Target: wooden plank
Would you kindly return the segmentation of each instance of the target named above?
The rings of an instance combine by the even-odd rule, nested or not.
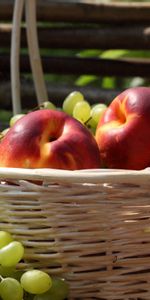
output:
[[[145,25],[121,26],[115,26],[106,26],[93,28],[92,26],[87,28],[77,27],[69,27],[65,28],[63,27],[43,28],[39,27],[38,32],[39,44],[41,48],[46,48],[53,49],[57,48],[64,49],[134,49],[138,50],[142,49],[149,50],[150,48],[150,27]],[[2,47],[10,47],[11,35],[11,25],[5,24],[0,24],[0,39]],[[27,47],[26,36],[26,32],[25,28],[22,28],[21,37],[21,47]]]
[[[135,60],[116,60],[106,59],[90,58],[84,59],[86,58],[68,57],[48,57],[50,58],[43,57],[43,68],[45,73],[49,73],[68,74],[78,74],[76,75],[85,74],[91,74],[99,76],[121,76],[119,77],[137,76],[150,77],[150,60],[141,61]]]
[[[14,0],[1,0],[0,3],[0,19],[1,21],[6,20],[10,20],[8,21],[12,20],[13,12],[13,10]]]
[[[62,74],[74,74],[78,75],[83,74],[91,74],[99,76],[114,76],[125,77],[140,76],[146,78],[150,78],[150,60],[142,60],[130,59],[118,60],[91,58],[67,57],[42,57],[42,61],[43,65],[44,73]],[[10,66],[9,55],[0,55],[0,72],[10,72]],[[29,60],[28,56],[21,56],[21,73],[26,73],[30,72],[30,67]]]
[[[102,22],[113,23],[125,23],[129,24],[129,22],[135,22],[139,23],[145,21],[149,22],[150,10],[150,3],[127,3],[123,2],[111,3],[108,2],[104,3],[99,3],[95,1],[81,1],[80,3],[63,1],[63,3],[55,1],[48,0],[46,1],[38,1],[38,19],[45,19],[53,21],[79,22],[91,22],[98,23]]]
[[[46,21],[53,22],[51,21],[58,22],[89,22],[100,23],[100,22],[128,24],[131,22],[134,23],[138,23],[145,22],[149,23],[150,9],[150,3],[146,2],[147,3],[133,2],[134,3],[126,2],[114,2],[98,3],[97,1],[91,0],[90,1],[86,0],[78,2],[74,1],[70,2],[71,1],[46,0],[37,0],[37,12],[38,20]],[[14,0],[0,0],[0,20],[10,20],[12,17],[12,12],[13,8]]]
[[[150,49],[150,27],[146,26],[138,26],[132,25],[134,26],[105,26],[97,28],[87,27],[89,28],[59,28],[39,29],[39,42],[41,47],[56,48],[81,49]]]

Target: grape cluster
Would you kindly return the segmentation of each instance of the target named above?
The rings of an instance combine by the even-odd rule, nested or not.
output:
[[[89,102],[85,99],[82,93],[78,91],[73,91],[75,92],[70,93],[65,99],[62,107],[63,111],[72,116],[79,121],[84,124],[95,134],[95,131],[99,121],[107,107],[106,104],[102,103],[95,104],[91,106]]]
[[[44,271],[36,269],[32,269],[23,271],[17,267],[18,263],[23,259],[24,253],[24,247],[21,242],[14,240],[11,234],[5,231],[0,231],[0,299],[3,300],[63,300],[67,298],[69,290],[68,284],[64,279],[52,277]]]
[[[56,107],[55,104],[50,101],[46,101],[44,102],[39,106],[33,109],[46,109],[61,110],[78,120],[88,128],[89,128],[92,133],[95,134],[95,131],[97,127],[99,121],[107,107],[107,105],[103,103],[99,103],[92,105],[86,100],[81,92],[77,91],[73,91],[64,99],[61,109],[60,107]],[[25,114],[21,113],[23,114],[18,114],[13,116],[10,120],[9,125],[10,127],[2,131],[1,134],[0,138],[1,138],[8,132],[9,128],[13,126],[15,122],[25,115]]]

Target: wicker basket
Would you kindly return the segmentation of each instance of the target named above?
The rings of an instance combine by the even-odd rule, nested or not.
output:
[[[24,260],[21,266],[26,268],[30,266],[43,269],[53,275],[62,275],[70,283],[70,292],[69,299],[82,299],[121,300],[150,299],[150,191],[149,187],[150,177],[149,168],[142,171],[108,170],[103,169],[99,170],[65,171],[61,170],[41,169],[32,170],[22,169],[0,168],[0,229],[10,231],[17,239],[22,241],[26,248]],[[28,43],[31,63],[38,103],[47,100],[47,96],[39,53],[36,28],[36,0],[26,0],[26,15]],[[20,32],[20,26],[24,2],[23,0],[15,0],[12,37],[11,66],[13,112],[18,114],[21,110],[20,97],[19,62]]]
[[[0,178],[2,182],[0,186],[0,225],[3,230],[7,230],[24,243],[26,249],[23,267],[33,266],[46,270],[49,274],[61,275],[68,280],[70,287],[70,299],[150,299],[150,191],[149,187],[150,177],[150,170],[138,171],[115,171],[111,170],[77,171],[45,170],[7,169],[0,169]],[[4,185],[3,180],[8,182]]]

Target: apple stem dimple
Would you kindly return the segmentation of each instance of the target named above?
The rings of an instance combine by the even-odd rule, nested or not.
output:
[[[52,137],[49,138],[49,142],[53,142],[53,141],[57,140],[57,138],[52,136]]]

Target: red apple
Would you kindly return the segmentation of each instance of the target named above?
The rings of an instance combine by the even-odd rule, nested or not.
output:
[[[114,168],[129,169],[140,170],[149,166],[150,166],[150,88],[146,87],[137,87],[133,88],[130,88],[126,90],[119,95],[113,100],[104,113],[102,118],[99,122],[97,127],[95,137],[99,147],[101,159],[102,166],[105,166],[109,168]]]
[[[72,117],[63,112],[49,109],[44,109],[29,113],[17,121],[3,138],[0,144],[0,167],[29,168],[50,168],[74,170],[76,169],[99,168],[100,166],[100,156],[98,147],[94,137],[86,127]]]

